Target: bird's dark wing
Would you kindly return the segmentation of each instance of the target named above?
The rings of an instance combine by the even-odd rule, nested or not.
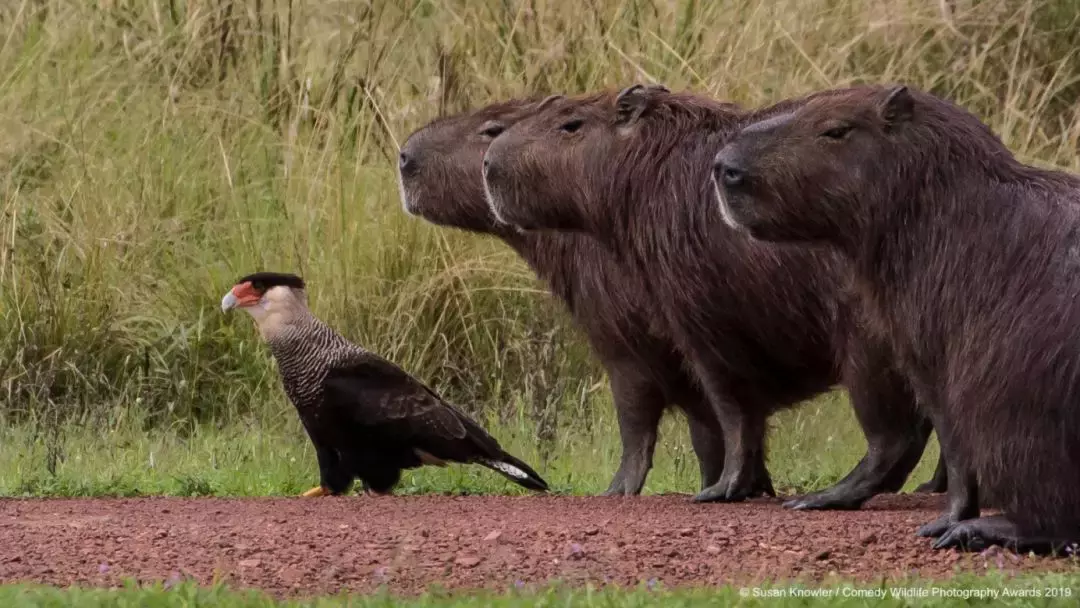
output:
[[[345,417],[351,422],[386,434],[388,439],[413,442],[416,447],[438,458],[464,461],[478,456],[493,457],[503,453],[496,440],[463,413],[444,401],[431,389],[392,363],[374,354],[368,353],[330,369],[324,383],[325,404],[337,411],[337,418]]]

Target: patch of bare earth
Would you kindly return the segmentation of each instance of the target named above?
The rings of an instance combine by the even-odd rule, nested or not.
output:
[[[129,577],[143,581],[193,579],[205,584],[220,580],[239,587],[258,587],[280,595],[373,591],[383,585],[394,593],[418,594],[434,583],[444,588],[495,588],[551,582],[633,585],[654,579],[666,586],[741,583],[796,579],[811,582],[834,576],[866,581],[910,575],[941,578],[959,571],[981,572],[993,567],[1013,572],[1078,569],[1071,561],[1016,556],[992,549],[981,555],[934,550],[913,531],[937,515],[942,496],[884,495],[853,512],[795,512],[781,508],[779,500],[756,500],[738,504],[696,505],[686,496],[626,498],[526,497],[448,497],[442,496],[249,499],[0,499],[0,581],[112,586]]]

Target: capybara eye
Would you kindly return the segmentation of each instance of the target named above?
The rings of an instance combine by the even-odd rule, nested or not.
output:
[[[584,120],[580,119],[574,119],[567,122],[560,126],[560,130],[567,133],[573,133],[580,129],[584,124]]]
[[[823,132],[821,135],[827,138],[839,140],[844,138],[853,128],[849,125],[844,125],[831,128]]]
[[[485,125],[480,132],[481,135],[492,138],[496,137],[502,133],[506,129],[503,125],[496,123],[490,123]]]

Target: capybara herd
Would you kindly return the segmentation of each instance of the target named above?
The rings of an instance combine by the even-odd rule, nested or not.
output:
[[[433,223],[497,237],[516,251],[567,307],[609,375],[622,439],[622,460],[606,494],[639,494],[651,465],[661,413],[671,405],[685,412],[702,477],[698,502],[733,501],[774,493],[764,453],[768,416],[839,386],[845,387],[868,444],[866,456],[834,487],[784,503],[795,509],[856,509],[877,493],[899,491],[920,459],[932,430],[938,435],[942,453],[934,478],[917,491],[948,491],[947,512],[917,532],[935,539],[933,547],[978,550],[996,543],[1022,552],[1074,553],[1080,529],[1080,176],[1023,165],[974,115],[940,98],[903,86],[862,86],[818,92],[754,109],[656,85],[635,84],[619,91],[505,101],[433,122],[414,132],[402,146],[398,165],[404,209]],[[980,516],[980,506],[1001,509],[998,515]]]

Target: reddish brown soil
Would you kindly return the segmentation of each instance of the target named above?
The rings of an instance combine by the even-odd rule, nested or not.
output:
[[[504,587],[553,581],[634,584],[655,579],[667,586],[758,582],[781,579],[821,580],[833,574],[862,581],[915,574],[934,578],[997,567],[1010,571],[1080,569],[1076,562],[1014,556],[993,549],[979,556],[931,550],[928,540],[915,537],[914,528],[934,517],[943,500],[941,496],[893,495],[877,497],[860,512],[794,512],[780,508],[779,500],[759,500],[733,505],[695,505],[685,496],[626,498],[514,497],[378,497],[254,499],[188,499],[0,500],[0,582],[33,581],[54,584],[114,585],[129,577],[144,581],[192,578],[205,584],[220,579],[240,587],[258,587],[283,595],[373,590],[382,585],[397,593],[418,593],[434,583],[446,588]]]

